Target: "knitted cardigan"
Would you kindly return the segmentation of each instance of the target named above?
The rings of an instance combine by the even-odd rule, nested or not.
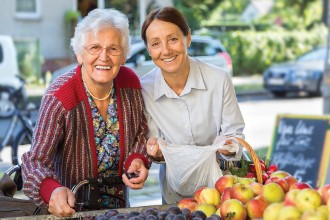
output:
[[[31,150],[24,154],[22,160],[22,171],[24,180],[23,191],[30,198],[40,207],[47,207],[51,194],[55,188],[63,185],[71,189],[75,185],[87,178],[96,177],[98,172],[97,161],[96,148],[91,110],[83,84],[80,65],[77,68],[59,77],[50,85],[42,99],[37,122],[33,137]],[[149,170],[151,162],[147,156],[145,147],[146,139],[146,134],[148,130],[147,124],[143,114],[143,104],[140,81],[133,71],[126,67],[121,67],[119,72],[114,81],[114,85],[118,103],[118,116],[120,128],[120,160],[118,173],[120,177],[124,169],[128,169],[133,159],[140,158]]]

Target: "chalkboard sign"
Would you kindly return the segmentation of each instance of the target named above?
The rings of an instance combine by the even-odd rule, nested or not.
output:
[[[274,132],[273,141],[268,153],[268,157],[271,163],[277,164],[280,170],[286,171],[298,179],[299,182],[306,182],[310,184],[315,188],[324,185],[328,167],[330,154],[330,117],[318,116],[281,115],[278,115]]]

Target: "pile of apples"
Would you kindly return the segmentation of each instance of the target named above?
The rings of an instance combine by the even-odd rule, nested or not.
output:
[[[178,207],[182,209],[187,208],[192,212],[198,210],[203,211],[206,215],[208,219],[216,219],[215,217],[221,217],[222,220],[241,220],[252,219],[275,220],[295,219],[300,220],[326,220],[330,219],[330,184],[327,184],[317,189],[312,188],[312,186],[305,182],[298,182],[297,179],[287,172],[280,170],[276,170],[270,174],[267,180],[262,184],[255,181],[255,178],[242,177],[238,177],[234,175],[225,175],[219,178],[215,183],[214,187],[202,187],[195,192],[193,197],[183,199],[178,202]]]

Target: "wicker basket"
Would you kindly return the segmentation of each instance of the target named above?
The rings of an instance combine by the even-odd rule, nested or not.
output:
[[[262,176],[262,172],[260,162],[258,157],[252,147],[244,140],[240,138],[236,137],[236,138],[243,147],[248,151],[251,156],[253,162],[255,166],[256,172],[256,174],[258,182],[262,184],[263,182]]]

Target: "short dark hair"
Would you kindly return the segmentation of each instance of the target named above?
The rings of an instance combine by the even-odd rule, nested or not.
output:
[[[141,32],[141,36],[145,44],[147,43],[146,35],[146,31],[152,21],[157,19],[161,21],[168,22],[169,22],[176,25],[180,28],[184,35],[185,36],[187,36],[190,30],[188,23],[186,19],[181,12],[180,12],[176,9],[172,7],[165,7],[161,8],[155,9],[149,13],[144,22],[142,26]]]

